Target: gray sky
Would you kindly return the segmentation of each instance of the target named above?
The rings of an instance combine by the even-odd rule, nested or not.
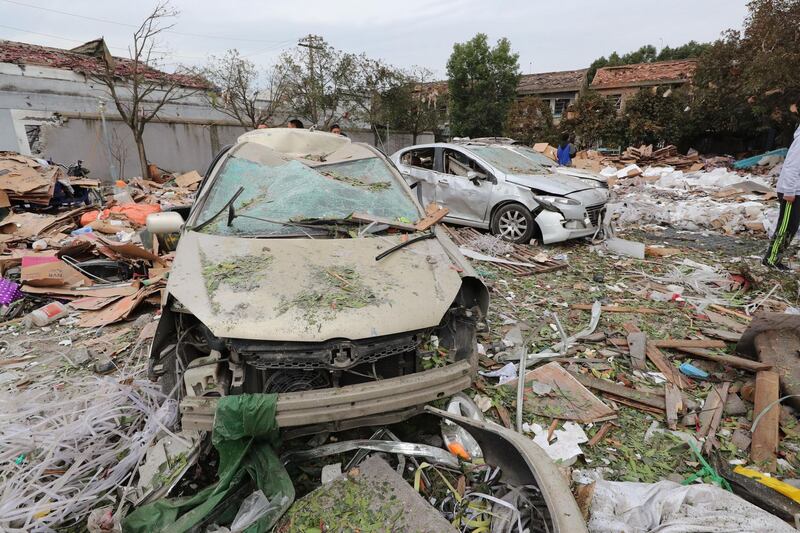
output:
[[[181,12],[172,33],[164,35],[162,48],[168,51],[167,64],[203,65],[207,57],[235,47],[257,64],[266,66],[274,62],[281,50],[292,46],[307,33],[320,34],[335,47],[352,52],[362,52],[401,67],[420,65],[430,68],[440,77],[445,76],[445,64],[455,42],[464,42],[479,32],[487,33],[491,42],[506,36],[519,56],[520,69],[525,73],[582,68],[599,56],[633,50],[644,44],[676,46],[690,40],[707,41],[716,39],[725,28],[740,28],[746,13],[746,0],[620,0],[601,2],[594,0],[508,0],[500,2],[460,0],[382,2],[346,0],[292,0],[288,1],[228,0],[173,0],[173,5]],[[67,48],[104,35],[114,55],[125,56],[134,25],[142,21],[155,3],[150,1],[88,0],[0,0],[0,38]],[[34,6],[108,21],[102,22],[29,7]]]

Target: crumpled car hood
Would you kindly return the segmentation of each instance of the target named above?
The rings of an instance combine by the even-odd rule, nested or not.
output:
[[[507,175],[505,181],[543,191],[549,194],[553,194],[562,196],[589,188],[582,180],[574,177],[554,173],[547,175]]]
[[[181,236],[167,287],[168,292],[208,327],[216,337],[256,340],[319,342],[337,338],[360,339],[422,329],[438,325],[461,287],[461,277],[441,244],[436,238],[417,242],[378,261],[374,257],[399,242],[400,236],[347,239],[280,238],[276,239],[243,238],[211,235],[189,231]],[[352,291],[354,304],[332,305],[321,303],[327,296],[341,290]]]
[[[553,167],[553,174],[572,176],[581,179],[591,179],[603,183],[607,183],[607,178],[597,173],[587,170],[568,167]]]

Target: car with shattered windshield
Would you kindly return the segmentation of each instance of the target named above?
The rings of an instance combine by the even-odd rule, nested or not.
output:
[[[418,412],[421,405],[469,387],[476,367],[476,326],[488,310],[488,290],[441,228],[433,225],[396,168],[377,149],[334,134],[296,129],[263,129],[244,134],[211,164],[186,220],[175,212],[153,214],[148,220],[148,229],[157,234],[180,232],[163,304],[163,310],[150,351],[149,377],[160,382],[164,391],[180,398],[183,427],[211,430],[216,397],[242,393],[277,393],[277,423],[282,427],[325,425],[338,428],[396,421]]]
[[[594,236],[600,228],[608,199],[608,188],[599,180],[570,175],[572,170],[561,172],[527,154],[516,151],[508,144],[469,141],[454,143],[437,143],[411,146],[398,151],[390,157],[411,186],[415,188],[419,201],[424,204],[434,202],[448,208],[447,222],[489,230],[494,234],[516,243],[527,243],[534,239],[544,244],[555,243],[577,238]]]

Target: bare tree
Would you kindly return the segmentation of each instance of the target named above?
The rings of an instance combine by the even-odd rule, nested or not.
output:
[[[310,35],[303,39],[297,48],[282,54],[278,67],[285,77],[287,102],[292,109],[302,116],[309,119],[313,125],[325,129],[345,116],[349,116],[354,111],[353,96],[357,91],[356,57],[352,54],[344,53],[335,49],[320,37]]]
[[[355,92],[349,94],[355,110],[355,116],[370,125],[377,145],[380,139],[379,131],[392,125],[392,119],[389,107],[396,92],[394,90],[405,82],[402,72],[397,69],[378,60],[371,59],[362,54],[354,62],[356,77],[354,81],[355,87]]]
[[[413,67],[403,74],[403,83],[391,89],[384,97],[384,113],[389,114],[389,119],[394,127],[399,128],[412,134],[412,144],[416,144],[418,135],[426,131],[436,131],[446,118],[447,88],[446,82],[436,82],[432,71],[423,67]]]
[[[217,90],[206,93],[211,106],[237,121],[246,129],[254,129],[261,125],[266,125],[270,123],[284,102],[286,90],[286,80],[282,69],[274,68],[260,75],[252,62],[241,56],[237,49],[227,50],[225,55],[221,57],[212,56],[208,65],[204,70],[204,75]]]
[[[129,51],[130,59],[117,60],[109,54],[104,42],[99,42],[102,48],[101,61],[104,68],[101,72],[92,75],[93,79],[103,85],[113,100],[121,118],[131,130],[137,149],[142,175],[147,176],[147,159],[143,137],[145,126],[156,118],[165,105],[176,103],[204,89],[207,85],[199,76],[181,68],[171,75],[156,69],[155,66],[161,57],[156,48],[160,34],[174,26],[166,21],[175,17],[179,13],[166,2],[160,2],[146,18],[133,34],[133,43]]]

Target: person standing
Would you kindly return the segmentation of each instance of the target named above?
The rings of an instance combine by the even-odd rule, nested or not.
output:
[[[569,141],[569,135],[566,133],[564,133],[561,138],[561,142],[558,147],[557,152],[557,160],[560,165],[567,166],[571,166],[571,157],[572,145]]]
[[[800,205],[797,201],[797,197],[800,193],[800,125],[794,133],[794,138],[783,163],[782,169],[778,179],[776,189],[780,206],[778,221],[769,246],[762,262],[766,266],[784,271],[791,270],[781,259],[789,247],[800,225]]]

